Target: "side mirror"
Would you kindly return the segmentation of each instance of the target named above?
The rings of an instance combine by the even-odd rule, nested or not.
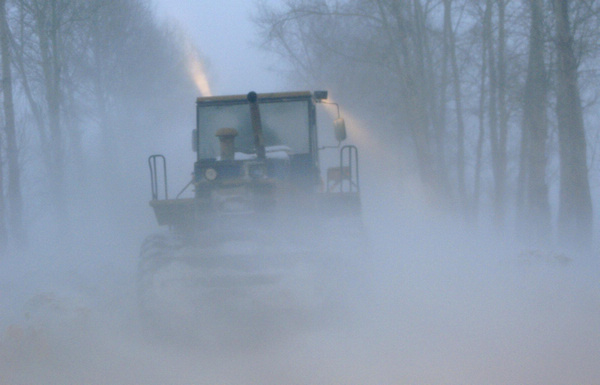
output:
[[[347,136],[346,131],[344,118],[337,118],[334,122],[334,131],[335,137],[338,142],[341,142],[345,140]]]
[[[198,152],[198,130],[196,129],[195,128],[192,132],[192,151],[194,152]]]

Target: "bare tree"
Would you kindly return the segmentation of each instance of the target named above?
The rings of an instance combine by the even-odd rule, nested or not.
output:
[[[20,27],[26,29],[33,35],[34,40],[26,41],[22,34],[20,64],[21,74],[28,89],[31,84],[32,72],[26,68],[25,55],[28,49],[30,54],[36,55],[37,70],[40,74],[38,86],[43,96],[44,103],[39,103],[37,96],[31,93],[28,97],[32,109],[37,114],[38,126],[42,140],[42,149],[45,153],[45,165],[47,169],[49,190],[52,204],[58,217],[64,221],[68,218],[65,191],[65,150],[64,125],[62,121],[62,110],[64,102],[65,53],[68,48],[69,30],[76,19],[80,17],[81,3],[76,0],[19,0],[19,5],[23,15],[21,20],[24,24]]]
[[[508,130],[505,84],[506,74],[505,51],[506,44],[505,37],[505,0],[487,0],[485,9],[484,34],[484,44],[486,44],[489,86],[488,97],[488,114],[489,136],[491,148],[492,168],[494,180],[494,217],[496,226],[500,227],[504,226],[506,199],[507,138]],[[498,36],[494,35],[494,8],[498,8],[497,24]]]
[[[552,233],[549,198],[552,180],[547,174],[560,154],[560,185],[559,233],[572,238],[576,234],[588,240],[591,235],[591,196],[587,173],[583,113],[577,81],[580,61],[585,64],[583,75],[597,83],[585,82],[583,101],[593,106],[599,76],[592,60],[598,60],[600,8],[596,0],[581,2],[531,0],[527,2],[504,0],[410,0],[356,0],[352,1],[294,0],[278,8],[263,5],[258,23],[268,47],[280,53],[304,79],[318,80],[332,86],[338,95],[361,95],[361,103],[377,106],[390,122],[385,138],[396,137],[399,142],[413,144],[405,149],[413,155],[421,179],[434,191],[463,203],[471,198],[474,218],[482,207],[491,208],[496,226],[501,228],[516,207],[519,225],[538,240]],[[556,31],[556,45],[550,45],[543,40],[552,26]],[[549,136],[549,127],[558,126],[559,155],[555,148],[555,136]],[[547,111],[554,102],[556,92],[556,121]],[[557,58],[556,71],[547,69],[552,61]],[[517,195],[517,206],[511,206],[509,197]],[[472,197],[467,194],[465,185],[474,186]],[[574,21],[569,25],[569,9],[573,11]],[[515,193],[511,181],[517,181]]]
[[[486,124],[485,123],[486,87],[486,83],[488,67],[488,58],[487,51],[490,47],[485,42],[489,34],[490,27],[487,25],[491,22],[490,3],[486,2],[484,11],[483,12],[481,33],[480,34],[482,43],[481,46],[481,55],[480,73],[478,89],[478,103],[477,110],[478,130],[474,170],[474,181],[472,205],[472,213],[473,219],[477,219],[479,215],[479,210],[481,190],[481,179],[482,168],[485,133]]]
[[[24,186],[27,197],[34,193],[45,209],[28,215],[52,215],[65,225],[69,223],[68,212],[77,209],[78,200],[70,199],[87,193],[90,186],[82,183],[89,173],[90,160],[96,162],[94,169],[97,175],[109,178],[98,178],[108,187],[122,186],[119,176],[120,166],[117,155],[124,141],[131,143],[148,136],[153,130],[188,110],[182,99],[191,100],[196,95],[193,84],[187,76],[182,44],[170,31],[156,23],[148,2],[144,0],[86,1],[81,0],[9,0],[11,12],[8,19],[11,34],[2,33],[7,39],[13,63],[15,92],[17,103],[17,121],[32,125],[15,127],[15,136],[24,135],[29,139],[26,148],[21,148],[22,156],[33,159],[26,172],[40,182],[34,189],[30,184]],[[84,138],[93,130],[100,134],[103,150]],[[11,180],[8,153],[6,153],[6,190],[10,199]],[[99,163],[95,158],[98,154],[107,154]],[[6,132],[6,148],[10,147],[10,136]],[[24,209],[30,209],[35,202],[28,202]],[[7,210],[14,207],[8,199]]]
[[[15,117],[13,97],[12,72],[11,67],[11,52],[9,44],[10,31],[7,19],[6,6],[6,0],[0,0],[0,52],[2,56],[2,87],[4,99],[4,111],[5,123],[4,130],[6,141],[6,157],[8,165],[8,185],[7,192],[9,212],[8,222],[13,236],[19,245],[25,244],[26,239],[25,232],[23,227],[22,212],[21,177],[20,178],[19,154],[16,137]]]
[[[465,176],[465,125],[463,115],[461,84],[457,59],[456,54],[455,34],[453,29],[452,20],[452,0],[444,0],[444,37],[450,56],[450,60],[452,71],[452,81],[454,92],[455,107],[457,120],[457,180],[459,201],[465,214],[467,210],[467,198]]]
[[[4,197],[4,173],[2,169],[2,162],[0,162],[0,256],[4,255],[8,248],[8,234],[6,226],[6,205]],[[0,139],[0,145],[3,143]]]
[[[546,112],[548,95],[548,78],[544,56],[544,11],[543,0],[529,0],[531,19],[530,24],[528,68],[523,101],[523,124],[521,144],[521,157],[518,188],[519,222],[518,227],[525,236],[539,241],[548,239],[551,233],[550,209],[546,179],[547,158],[546,149],[548,137],[548,125]]]
[[[591,246],[593,221],[591,196],[588,175],[586,149],[586,142],[581,102],[578,83],[578,65],[574,51],[574,45],[569,16],[569,2],[565,0],[554,0],[554,13],[556,25],[557,83],[557,102],[556,111],[558,126],[560,158],[560,184],[558,229],[560,238],[564,240],[580,242],[584,248]]]
[[[417,172],[422,182],[428,185],[434,199],[447,201],[455,196],[455,183],[449,183],[450,179],[462,162],[458,160],[449,167],[445,149],[448,145],[445,139],[445,112],[447,101],[445,97],[447,78],[440,74],[443,51],[438,48],[444,44],[443,28],[433,29],[432,19],[439,10],[439,1],[412,1],[404,2],[385,0],[329,3],[321,0],[306,0],[286,3],[287,9],[277,10],[264,6],[258,22],[262,29],[268,46],[290,59],[296,69],[307,78],[325,80],[325,73],[333,75],[326,80],[330,85],[338,75],[340,80],[336,85],[341,89],[356,88],[375,79],[382,80],[373,96],[373,102],[388,105],[393,109],[397,130],[393,133],[404,146],[409,140],[413,146],[406,146],[413,154]],[[357,79],[354,83],[344,82],[344,74]],[[450,25],[446,43],[452,43],[449,33],[453,31]],[[461,121],[460,99],[456,111]],[[455,143],[460,147],[463,142],[459,135]],[[328,68],[336,68],[337,71],[323,72]],[[447,58],[452,54],[447,50]]]
[[[507,106],[507,74],[506,51],[506,5],[511,0],[497,0],[498,16],[498,48],[497,69],[498,83],[497,87],[498,93],[498,114],[499,134],[497,146],[498,153],[498,174],[496,190],[497,211],[496,216],[499,223],[504,224],[506,208],[507,172],[507,161],[508,120],[509,116]]]

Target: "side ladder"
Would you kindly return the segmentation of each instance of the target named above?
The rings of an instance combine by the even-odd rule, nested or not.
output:
[[[340,166],[327,169],[327,192],[348,193],[360,193],[358,157],[358,150],[356,146],[352,145],[346,145],[340,148]]]

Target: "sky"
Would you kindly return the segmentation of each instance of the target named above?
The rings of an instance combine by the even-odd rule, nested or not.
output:
[[[260,48],[256,29],[251,19],[256,6],[253,0],[153,0],[158,19],[176,24],[186,32],[191,40],[200,51],[205,60],[205,65],[208,75],[208,80],[213,94],[244,94],[250,91],[267,92],[285,91],[285,77],[273,69],[277,62],[276,57]]]

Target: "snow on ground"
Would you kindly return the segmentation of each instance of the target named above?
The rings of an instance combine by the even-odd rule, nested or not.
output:
[[[434,216],[406,216],[406,210],[385,208],[371,210],[366,216],[372,253],[356,263],[363,275],[354,287],[344,288],[353,295],[349,308],[322,327],[305,328],[284,337],[242,346],[205,346],[183,345],[151,338],[142,331],[135,300],[135,258],[140,236],[105,239],[100,236],[72,245],[8,257],[0,261],[0,383],[4,385],[55,384],[457,384],[598,384],[600,369],[597,365],[600,349],[600,285],[597,255],[588,260],[562,250],[530,249],[467,231]]]

